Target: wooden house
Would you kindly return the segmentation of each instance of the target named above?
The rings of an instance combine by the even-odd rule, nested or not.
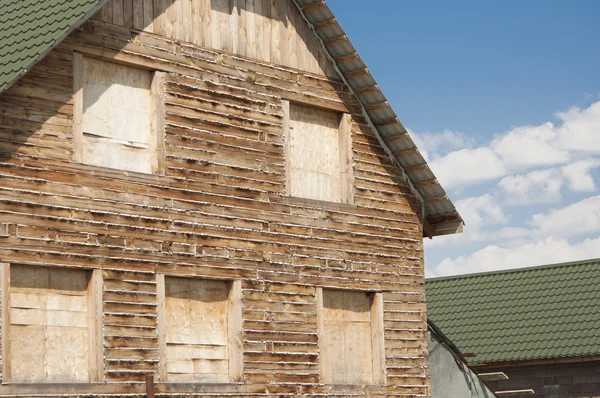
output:
[[[424,290],[423,238],[459,232],[463,222],[324,0],[6,0],[0,13],[0,282],[2,356],[0,396],[144,396],[146,392],[160,396],[429,396],[427,330]]]

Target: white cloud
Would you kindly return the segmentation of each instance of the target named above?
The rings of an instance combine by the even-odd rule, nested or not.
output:
[[[435,160],[431,162],[431,168],[437,176],[441,183],[446,189],[463,185],[469,185],[498,178],[506,174],[506,170],[505,165],[499,157],[490,148],[484,147],[474,149],[464,149],[453,152],[441,158]]]
[[[490,194],[485,194],[480,196],[466,198],[455,202],[456,207],[466,224],[465,233],[441,237],[426,241],[427,247],[453,245],[459,243],[482,241],[491,239],[490,233],[498,233],[484,229],[506,223],[508,219],[501,207]]]
[[[531,126],[517,127],[505,134],[493,140],[490,146],[495,153],[501,158],[507,169],[514,170],[519,170],[529,166],[552,165],[568,162],[569,158],[569,153],[553,146],[558,134],[553,124],[549,122],[539,126]]]
[[[583,200],[562,208],[550,210],[549,212],[536,214],[532,216],[531,223],[539,234],[543,234],[544,236],[567,237],[592,233],[600,231],[600,196],[595,196]]]
[[[564,178],[559,169],[553,168],[551,169],[534,171],[523,175],[514,175],[505,177],[497,184],[505,198],[505,203],[512,205],[525,205],[557,202],[561,197],[561,189]]]
[[[600,102],[596,102],[587,108],[583,109],[575,107],[566,112],[558,112],[557,117],[564,122],[559,130],[560,134],[559,142],[560,146],[571,150],[592,153],[600,153]]]
[[[465,148],[454,151],[431,161],[431,167],[438,177],[443,186],[447,189],[470,185],[503,177],[511,173],[519,173],[535,167],[544,166],[563,165],[588,153],[600,153],[600,101],[585,109],[575,108],[565,112],[555,114],[562,123],[558,125],[548,122],[535,126],[524,126],[516,127],[490,141],[487,145],[476,148]],[[423,136],[422,143],[427,146]],[[578,187],[578,181],[572,185]],[[451,134],[446,137],[451,140]],[[437,141],[431,145],[437,145]]]
[[[548,264],[581,260],[600,257],[600,237],[593,239],[587,239],[580,243],[572,244],[563,239],[550,238],[514,247],[502,247],[495,245],[490,245],[472,254],[451,259],[446,257],[439,265],[427,270],[428,277],[452,275],[523,267]]]
[[[585,159],[563,167],[563,174],[568,180],[570,189],[574,191],[583,192],[591,192],[596,190],[596,185],[590,173],[591,170],[600,166],[600,159],[590,158],[592,159]]]
[[[446,130],[440,133],[430,133],[432,132],[416,133],[410,130],[409,133],[422,154],[428,161],[447,154],[450,152],[455,150],[472,146],[474,140],[470,137],[462,133]]]

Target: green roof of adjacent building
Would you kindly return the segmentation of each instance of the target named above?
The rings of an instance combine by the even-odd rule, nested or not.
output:
[[[100,8],[106,1],[100,0],[2,0],[0,8],[0,69],[0,92],[6,89],[77,26]]]
[[[466,358],[472,364],[588,356],[600,355],[600,259],[528,268],[431,279],[426,280],[427,309],[429,317],[459,349],[463,353],[475,353],[475,357]]]

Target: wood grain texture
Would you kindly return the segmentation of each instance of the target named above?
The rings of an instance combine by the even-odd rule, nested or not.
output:
[[[241,289],[243,384],[205,385],[206,395],[278,395],[427,396],[426,326],[420,208],[398,169],[390,160],[362,116],[358,103],[341,81],[288,67],[271,65],[146,32],[141,32],[95,20],[77,30],[7,91],[0,94],[0,259],[11,264],[99,269],[102,274],[102,328],[103,383],[76,386],[0,385],[0,395],[143,395],[145,374],[158,374],[162,358],[159,338],[160,288],[156,275],[238,282]],[[81,54],[164,74],[165,173],[158,175],[103,168],[74,162],[73,50]],[[382,293],[387,385],[363,387],[321,385],[316,287]],[[350,115],[354,204],[332,203],[289,197],[285,187],[284,100]],[[177,396],[198,393],[184,383],[158,383],[157,394]]]
[[[318,55],[319,40],[303,18],[292,0],[110,0],[100,13],[100,20],[124,27],[140,29],[150,33],[154,32],[168,38],[261,61],[268,62],[317,74],[336,77],[337,73],[331,63],[326,57]],[[140,12],[146,15],[153,15],[153,23],[146,17],[139,16]]]

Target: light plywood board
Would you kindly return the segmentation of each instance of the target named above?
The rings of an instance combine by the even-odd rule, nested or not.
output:
[[[75,64],[76,87],[75,106],[76,111],[75,124],[75,159],[83,163],[110,168],[147,173],[157,172],[159,167],[157,160],[157,144],[160,137],[154,131],[162,128],[161,124],[156,121],[161,114],[161,108],[156,106],[154,98],[162,98],[160,94],[151,95],[151,72],[78,55]]]
[[[289,192],[290,196],[333,202],[342,202],[342,171],[339,134],[340,114],[336,112],[322,110],[290,103],[289,130],[289,141],[287,145],[287,155]]]
[[[322,330],[319,334],[320,360],[321,378],[324,383],[357,385],[362,384],[374,384],[371,312],[371,299],[369,293],[324,289],[319,295],[318,300],[322,305],[319,310],[321,314],[319,322]]]
[[[229,378],[228,324],[227,326],[229,293],[230,289],[227,282],[185,278],[165,277],[164,282],[164,323],[165,333],[163,351],[165,366],[163,370],[167,381],[190,382],[199,382],[206,379],[207,375],[215,376],[214,382],[227,382]]]
[[[91,288],[91,272],[83,270],[22,266],[12,266],[10,274],[10,325],[8,333],[11,342],[9,356],[11,382],[87,382],[91,380],[90,371],[90,345],[95,343],[96,335],[88,333],[89,323],[88,310]]]

